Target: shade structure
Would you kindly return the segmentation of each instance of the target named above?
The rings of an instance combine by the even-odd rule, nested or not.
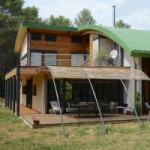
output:
[[[49,69],[54,78],[59,79],[87,79],[87,75],[90,79],[109,79],[114,80],[118,79],[127,80],[150,80],[148,76],[143,72],[140,70],[135,69],[127,67],[86,67],[64,67],[52,66],[48,66]]]

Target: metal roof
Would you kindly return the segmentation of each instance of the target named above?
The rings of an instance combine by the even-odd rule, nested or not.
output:
[[[92,30],[97,31],[107,37],[111,39],[120,45],[124,50],[128,52],[129,55],[133,56],[150,57],[150,31],[142,30],[127,29],[123,28],[116,28],[108,27],[93,25],[83,25],[85,26],[81,26],[77,29],[84,31],[85,30]]]
[[[87,25],[81,26],[78,28],[70,27],[54,26],[41,24],[33,23],[29,23],[23,22],[20,27],[16,40],[15,49],[16,52],[19,52],[21,49],[26,33],[28,28],[42,29],[49,30],[65,31],[80,32],[85,33],[83,32],[90,31],[97,31],[95,32],[103,35],[111,39],[120,45],[124,50],[128,52],[129,55],[134,56],[146,57],[150,57],[150,31],[142,30],[138,30],[121,28],[117,28],[109,27],[99,25]]]

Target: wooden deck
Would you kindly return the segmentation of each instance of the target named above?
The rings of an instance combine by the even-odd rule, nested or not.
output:
[[[33,128],[40,127],[50,126],[59,125],[61,124],[61,119],[59,114],[41,114],[31,109],[25,107],[21,105],[20,109],[21,111],[21,117],[29,126]],[[63,116],[63,120],[65,125],[69,124],[73,124],[78,123],[78,124],[89,123],[98,123],[100,122],[100,118],[98,117],[83,117],[81,118],[77,117],[76,118],[74,114],[64,114]],[[125,122],[136,121],[136,117],[133,115],[132,115],[114,114],[114,116],[110,116],[106,115],[103,117],[105,123],[120,123]],[[140,115],[140,120],[146,120],[148,119],[148,115],[142,115],[141,117]],[[33,123],[33,118],[38,120],[41,122],[38,125]]]

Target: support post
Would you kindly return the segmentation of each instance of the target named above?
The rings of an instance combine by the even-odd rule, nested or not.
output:
[[[5,80],[5,107],[7,107],[7,80]]]
[[[136,110],[133,103],[132,103],[130,94],[129,93],[122,79],[120,78],[122,84],[126,92],[131,103],[136,117],[139,125],[139,128],[141,128],[140,118],[139,120],[139,118]]]
[[[100,116],[100,121],[101,121],[104,132],[107,133],[107,131],[105,127],[104,121],[102,115],[101,108],[100,110],[99,104],[97,99],[96,94],[95,92],[91,81],[90,78],[84,69],[82,69],[88,80],[92,91],[93,93],[93,95],[95,99],[97,106]]]
[[[12,84],[12,78],[10,78],[10,93],[9,91],[10,97],[10,110],[12,110],[12,91],[13,93],[12,89],[13,91]]]
[[[13,77],[12,80],[13,90],[12,94],[13,106],[13,111],[15,114],[15,90],[16,92],[15,87],[16,89],[15,84],[15,77]]]
[[[20,114],[20,66],[17,66],[17,70],[16,81],[16,97],[17,109],[16,112],[17,110],[16,115],[19,116]]]
[[[62,131],[64,138],[66,137],[65,132],[64,124],[63,117],[60,105],[60,101],[58,93],[57,88],[53,74],[51,70],[51,67],[50,66],[46,66],[48,67],[50,72],[51,72],[52,79],[54,86],[55,91],[58,104],[60,110],[60,114],[62,126]]]

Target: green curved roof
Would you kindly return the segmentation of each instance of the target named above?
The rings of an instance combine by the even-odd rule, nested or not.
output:
[[[121,28],[116,28],[108,27],[93,25],[83,25],[85,26],[81,26],[77,29],[80,31],[88,30],[92,30],[97,31],[109,38],[111,39],[120,45],[123,49],[129,53],[129,55],[134,56],[150,57],[150,31],[142,30],[137,30]]]

